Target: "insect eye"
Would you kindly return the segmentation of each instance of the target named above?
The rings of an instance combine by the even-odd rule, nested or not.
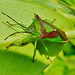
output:
[[[38,15],[35,16],[38,17]]]

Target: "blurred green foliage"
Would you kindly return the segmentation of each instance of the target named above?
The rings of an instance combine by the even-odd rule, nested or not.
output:
[[[71,42],[67,42],[69,43],[66,43],[63,49],[63,52],[65,56],[68,56],[75,55],[75,47]]]

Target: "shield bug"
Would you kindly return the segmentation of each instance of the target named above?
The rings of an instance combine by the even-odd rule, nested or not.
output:
[[[18,33],[28,33],[32,35],[34,35],[38,37],[41,39],[41,41],[44,47],[45,47],[45,49],[48,52],[48,48],[45,46],[45,44],[42,39],[47,40],[47,41],[51,41],[51,42],[67,42],[68,39],[67,39],[67,36],[66,36],[65,32],[60,29],[54,25],[53,25],[53,22],[55,21],[55,18],[53,22],[50,23],[46,21],[41,19],[38,15],[34,13],[34,19],[32,23],[29,27],[25,27],[24,25],[20,24],[14,20],[14,19],[7,15],[8,15],[2,12],[0,12],[8,17],[13,20],[14,22],[17,23],[17,25],[18,25],[22,27],[23,31],[22,32],[16,32],[8,36],[4,40],[5,40],[11,36]],[[34,55],[33,55],[33,62],[34,62],[35,53],[36,53],[37,42],[38,42],[38,40],[35,40],[35,45],[34,45]],[[9,25],[13,25],[8,22],[7,22]],[[27,37],[26,39],[23,40],[29,39],[30,37]],[[7,49],[10,45],[9,46],[7,46]],[[12,45],[12,44],[11,45]]]

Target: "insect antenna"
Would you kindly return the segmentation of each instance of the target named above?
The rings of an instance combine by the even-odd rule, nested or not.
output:
[[[19,25],[24,28],[28,28],[20,24],[15,20],[8,15],[3,12],[1,12],[2,14],[7,16],[8,17],[12,20]]]
[[[20,33],[30,33],[32,32],[27,32],[23,31],[21,32],[16,32],[6,37],[4,40],[8,39],[9,37],[15,34]]]

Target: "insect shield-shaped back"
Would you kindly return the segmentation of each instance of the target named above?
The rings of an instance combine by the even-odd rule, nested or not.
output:
[[[38,36],[42,39],[43,39],[54,42],[62,42],[62,41],[66,42],[67,40],[67,38],[65,32],[60,29],[52,24],[52,23],[47,22],[43,20],[36,14],[34,14],[34,19],[32,23],[27,29],[28,30],[32,33],[31,34]]]

